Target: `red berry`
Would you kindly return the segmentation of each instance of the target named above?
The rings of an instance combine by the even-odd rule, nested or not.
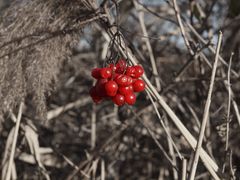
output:
[[[115,96],[117,94],[118,86],[116,82],[112,80],[110,81],[108,81],[105,85],[105,90],[107,95],[110,96]]]
[[[97,93],[96,88],[95,86],[91,88],[89,92],[89,93],[92,98],[92,99],[95,103],[99,103],[102,99]]]
[[[98,79],[98,82],[97,80],[95,87],[96,85],[96,90],[97,94],[101,97],[106,97],[107,96],[105,88],[105,84],[109,81],[106,79]]]
[[[123,95],[125,95],[133,93],[133,86],[131,85],[129,86],[120,86],[118,90],[119,93]]]
[[[119,59],[116,65],[116,72],[121,73],[123,73],[127,66],[127,64],[125,60],[124,59],[120,59],[120,61]]]
[[[136,100],[136,95],[134,93],[130,93],[130,94],[125,95],[125,102],[130,105],[131,105],[135,104]]]
[[[137,80],[133,83],[133,86],[134,92],[140,92],[144,90],[145,88],[145,82],[143,80],[139,79]]]
[[[133,77],[134,77],[135,73],[135,68],[132,66],[128,67],[127,67],[126,71],[126,75]]]
[[[109,63],[109,67],[112,71],[116,71],[116,67],[112,62],[110,65]]]
[[[111,68],[106,67],[108,68],[103,68],[100,70],[100,74],[102,78],[106,79],[111,77],[112,76],[112,72]]]
[[[132,92],[133,90],[133,86],[131,85],[129,86],[127,87],[129,87]]]
[[[96,87],[94,86],[95,87],[91,87],[91,90],[90,88],[89,93],[91,97],[96,96],[97,96]]]
[[[137,80],[139,79],[135,78],[132,78],[132,83],[133,83]]]
[[[129,82],[128,77],[129,76],[124,75],[120,75],[115,78],[116,83],[120,86],[127,86],[129,84],[128,80]]]
[[[102,97],[97,96],[93,96],[95,97],[92,97],[92,100],[96,103],[100,103],[102,101]]]
[[[91,73],[92,77],[95,77],[93,78],[97,79],[101,78],[100,72],[101,68],[94,68]]]
[[[131,85],[133,83],[133,79],[129,76],[127,76],[127,85]]]
[[[143,66],[137,65],[133,67],[135,68],[135,70],[134,77],[137,78],[141,77],[143,75],[144,71],[145,70],[141,67]]]
[[[117,95],[113,97],[112,100],[116,105],[120,106],[124,105],[125,101],[125,97],[124,96],[120,94],[115,94]]]
[[[113,73],[112,77],[114,78],[112,79],[116,79],[120,77],[121,76],[123,75],[118,73],[114,72],[116,73]]]

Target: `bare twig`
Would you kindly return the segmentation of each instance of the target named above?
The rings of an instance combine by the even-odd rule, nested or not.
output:
[[[16,146],[18,134],[21,120],[23,107],[23,103],[21,101],[19,108],[18,116],[17,116],[15,128],[13,139],[11,150],[10,157],[9,159],[7,173],[5,179],[8,180],[10,180],[11,176],[11,172],[14,159],[14,157]]]
[[[192,56],[194,56],[194,52],[191,47],[188,39],[186,35],[186,33],[183,25],[181,16],[180,15],[180,11],[178,6],[176,0],[171,0],[173,1],[173,5],[175,12],[176,16],[181,32],[182,36],[184,40],[185,44],[186,45],[189,52]]]
[[[66,179],[70,180],[74,178],[75,175],[79,172],[81,172],[82,175],[81,169],[88,163],[93,160],[93,158],[97,156],[99,152],[100,152],[108,145],[120,135],[123,131],[129,127],[129,124],[126,124],[126,126],[121,126],[121,128],[117,131],[116,131],[97,149],[92,154],[89,159],[85,161],[80,163],[77,168],[78,169],[76,169],[72,172],[70,173]],[[138,116],[139,116],[146,111],[147,108],[149,108],[149,106],[137,112],[137,116],[133,116],[133,117],[129,119],[128,117],[128,120],[132,121],[136,119],[137,117]],[[151,104],[150,106],[152,106]],[[125,119],[124,121],[126,121]]]
[[[36,163],[40,169],[42,173],[46,179],[46,180],[50,180],[50,178],[48,174],[46,169],[41,161],[40,145],[39,144],[38,135],[36,131],[35,132],[35,127],[33,130],[34,125],[32,123],[32,127],[28,125],[27,124],[24,128],[25,132],[25,137],[28,143],[30,150],[31,154],[34,156]]]
[[[136,113],[130,108],[131,110],[142,125],[145,127],[149,134],[152,138],[158,147],[162,152],[165,157],[169,162],[172,166],[176,168],[176,167],[173,162],[172,160],[161,144],[159,142],[153,132],[141,119],[137,114],[138,113]]]
[[[8,169],[6,168],[8,168],[9,158],[9,151],[10,151],[13,139],[15,130],[15,127],[13,127],[9,133],[8,136],[5,146],[4,154],[2,160],[2,169],[1,178],[4,179],[5,179]],[[16,122],[17,117],[16,119],[15,114],[13,118],[13,114],[11,118],[15,120],[12,121]]]
[[[229,157],[230,170],[231,178],[234,180],[236,179],[235,174],[234,176],[235,173],[233,169],[232,162],[232,151],[230,151],[230,159]]]
[[[229,79],[227,82],[225,79],[224,83],[225,87],[227,90],[230,98],[232,103],[233,109],[236,115],[237,120],[240,127],[240,115],[239,111],[238,106],[234,98],[234,94],[232,90],[230,83],[229,85],[230,80],[230,77],[229,72],[230,70],[231,72],[231,68],[229,71],[229,69],[230,67],[228,69],[228,79]],[[231,56],[231,61],[232,59],[233,53]],[[228,110],[230,116],[230,112],[229,111],[231,110]],[[229,65],[230,66],[230,62]],[[229,107],[229,104],[228,105]]]
[[[204,135],[208,118],[209,116],[209,111],[211,102],[211,98],[213,89],[214,81],[217,68],[218,63],[219,55],[222,39],[222,31],[221,33],[220,31],[219,36],[217,47],[215,59],[212,71],[212,73],[208,95],[204,110],[203,119],[200,130],[199,138],[197,144],[196,150],[194,156],[193,164],[192,165],[191,172],[189,178],[189,180],[193,180],[195,176],[198,163],[200,152],[200,148],[201,150]],[[220,178],[216,177],[214,178],[218,179]]]
[[[171,155],[172,159],[173,162],[176,167],[177,165],[176,157],[175,155],[173,145],[172,140],[169,136],[167,139],[168,140],[169,154]],[[175,168],[172,168],[173,174],[173,176],[174,180],[178,180],[179,179],[178,177],[178,173]],[[169,123],[168,125],[168,120],[167,118],[165,119],[166,127],[167,131],[170,132]]]
[[[157,108],[156,104],[148,91],[146,91],[148,95],[148,98],[149,96],[151,102],[152,102],[154,109],[160,122],[160,123],[162,126],[164,130],[165,131],[168,138],[171,143],[171,144],[174,148],[176,151],[178,155],[181,160],[183,159],[183,157],[177,147],[173,140],[169,131],[169,130],[164,123],[160,114]]]
[[[94,103],[92,106],[93,108],[91,120],[91,148],[94,149],[96,144],[96,106]]]
[[[102,158],[101,163],[101,180],[105,180],[105,175],[106,177],[105,172],[105,162]]]
[[[186,139],[193,149],[194,147],[195,149],[197,142],[196,140],[192,135],[186,128],[180,120],[172,110],[167,104],[164,100],[162,96],[158,93],[144,73],[143,78],[147,85],[149,90],[154,96],[158,101],[163,108],[164,109],[175,124],[179,130]],[[216,173],[218,170],[219,169],[217,165],[209,155],[201,148],[200,151],[200,156],[202,159],[206,167],[213,177],[218,177]],[[125,58],[128,57],[130,61],[134,64],[137,64],[137,62],[136,58],[132,53],[130,49],[127,49],[127,55],[125,49],[123,49],[119,42],[115,42],[117,47],[122,54]],[[104,30],[102,32],[104,35],[105,36],[113,37],[114,32],[115,32],[114,28],[106,29],[105,24],[102,24],[104,29],[107,31],[107,35]],[[121,38],[120,40],[122,41],[121,44],[124,44],[124,42]]]
[[[200,35],[190,23],[186,22],[185,22],[188,27],[199,40],[205,45],[209,44],[208,43],[207,41],[203,39],[201,35]],[[219,58],[221,62],[224,66],[228,67],[228,65],[225,60],[220,56],[222,55],[219,55]],[[216,55],[216,51],[210,44],[208,47],[210,51]],[[239,77],[239,74],[237,72],[232,69],[231,68],[231,72],[235,77]]]
[[[154,58],[152,47],[150,43],[149,38],[144,38],[144,40],[146,44],[149,54],[150,58],[150,60],[152,67],[153,73],[155,80],[157,90],[160,91],[161,89],[159,77],[158,71],[157,69],[155,57]],[[144,15],[143,8],[135,1],[133,1],[136,8],[138,12],[138,17],[141,27],[143,34],[146,37],[148,37],[148,33],[144,22]]]
[[[179,25],[179,21],[182,25],[182,29],[180,28],[181,32],[183,29],[185,33],[186,34],[186,32],[183,27],[184,27],[183,24],[184,22],[191,32],[205,45],[208,45],[207,48],[208,47],[212,53],[216,54],[216,52],[214,48],[210,45],[209,44],[208,46],[209,42],[202,37],[191,24],[187,22],[183,19],[179,13],[178,14],[178,23]],[[153,15],[161,19],[163,18],[163,17],[157,13],[154,12],[150,10],[147,6],[143,5],[142,5],[145,9]],[[228,65],[226,61],[219,55],[219,58],[222,64],[227,67]],[[231,73],[236,77],[238,77],[240,76],[235,70],[231,69]],[[172,19],[168,18],[164,18],[166,20],[171,23],[176,24],[176,22]],[[176,13],[176,8],[173,7],[175,6],[170,5],[175,11]],[[191,48],[191,46],[187,46],[187,45],[185,41],[186,46]],[[184,41],[189,39],[184,38]],[[201,53],[201,57],[203,54],[204,53]],[[207,58],[203,57],[204,60]],[[179,19],[179,15],[180,17],[180,22]],[[187,37],[186,35],[184,36]],[[177,3],[176,4],[177,6]],[[177,13],[176,14],[177,16]]]
[[[58,116],[62,113],[67,111],[73,108],[75,108],[86,105],[86,104],[91,102],[91,98],[90,97],[87,97],[79,99],[74,102],[72,102],[63,106],[57,108],[52,110],[48,111],[47,116],[47,120],[50,120],[57,117]]]
[[[182,162],[182,175],[181,179],[184,180],[186,180],[187,174],[187,160],[184,158]]]
[[[233,107],[238,121],[239,127],[240,125],[240,115],[239,111],[238,106],[235,100],[233,100],[232,104],[233,102]]]
[[[200,122],[198,117],[195,111],[194,110],[187,101],[185,103],[193,117],[193,119],[194,119],[196,123],[197,129],[200,129]]]
[[[231,102],[232,97],[231,88],[231,84],[230,80],[231,72],[231,68],[233,53],[232,53],[229,61],[228,74],[227,82],[228,86],[228,101],[227,116],[226,120],[227,126],[226,141],[225,151],[229,150],[228,149],[229,139],[229,126],[230,118]]]
[[[38,34],[39,32],[31,34],[28,34],[22,37],[17,38],[5,43],[0,46],[0,49],[10,44],[20,41],[30,38],[33,36],[41,36],[43,37],[39,39],[31,42],[31,43],[28,44],[15,49],[11,51],[6,53],[0,54],[0,59],[5,58],[3,57],[8,56],[15,53],[33,46],[40,44],[57,37],[59,36],[63,36],[67,33],[72,34],[70,33],[78,32],[80,28],[81,28],[87,24],[95,21],[101,18],[106,17],[106,14],[101,14],[86,20],[80,23],[78,27],[68,29],[60,30],[52,32],[47,32],[49,31],[44,32],[44,31],[39,34]]]
[[[228,102],[227,109],[226,126],[226,135],[225,152],[225,158],[227,159],[228,154],[227,151],[228,153],[229,141],[229,131],[230,115],[231,106],[232,96],[231,84],[230,80],[231,70],[232,58],[234,54],[232,52],[229,62],[229,64],[227,76],[227,82],[225,79],[224,83],[228,91]],[[223,173],[225,172],[226,162],[226,160],[223,165],[222,171]]]

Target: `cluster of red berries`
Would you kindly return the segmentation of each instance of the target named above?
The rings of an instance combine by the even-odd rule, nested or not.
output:
[[[145,82],[141,79],[140,78],[143,74],[144,73],[144,69],[139,65],[131,66],[127,66],[127,64],[125,60],[121,59],[114,65],[115,64],[109,64],[108,67],[100,68],[95,68],[93,69],[91,74],[97,81],[95,85],[89,91],[90,95],[95,103],[98,103],[104,99],[111,99],[116,105],[121,106],[125,104],[131,105],[135,104],[136,100],[136,96],[134,92],[140,92],[144,90],[145,88]]]

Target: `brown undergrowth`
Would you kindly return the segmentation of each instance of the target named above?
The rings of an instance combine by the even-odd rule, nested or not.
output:
[[[170,1],[164,2],[156,0],[151,6],[151,1],[124,1],[95,1],[101,3],[95,10],[91,0],[14,0],[1,16],[0,27],[0,117],[4,122],[0,134],[0,167],[2,179],[12,176],[12,179],[147,179],[181,179],[184,174],[189,177],[196,143],[198,139],[206,102],[215,55],[219,54],[219,61],[212,91],[211,104],[202,144],[204,151],[201,151],[195,178],[207,180],[213,176],[222,179],[237,179],[240,175],[239,131],[240,123],[239,107],[240,101],[239,66],[239,44],[239,39],[231,24],[237,25],[240,18],[233,19],[226,17],[228,1]],[[133,106],[116,107],[109,101],[104,101],[97,105],[92,102],[88,92],[94,80],[91,76],[91,69],[105,65],[108,60],[115,60],[125,55],[129,63],[140,63],[146,71],[144,78],[147,85],[147,91],[137,94],[137,103]],[[223,40],[220,53],[216,53],[215,47],[219,29],[223,31]],[[102,18],[90,27],[83,25]],[[79,42],[73,57],[71,49]],[[20,101],[24,101],[24,109],[19,108]],[[37,118],[49,120],[45,125]],[[232,58],[228,52],[234,50],[235,54]],[[196,13],[197,8],[201,12],[199,18]],[[119,56],[114,59],[111,54]],[[219,26],[222,22],[225,26]],[[2,118],[2,114],[8,115]],[[97,13],[102,11],[106,14]]]
[[[14,1],[6,10],[2,16],[3,17],[0,24],[0,96],[0,109],[1,113],[14,108],[20,101],[24,101],[25,97],[29,97],[30,101],[26,102],[34,108],[28,112],[32,112],[33,117],[37,116],[43,119],[45,119],[46,112],[45,101],[56,81],[62,62],[71,55],[71,49],[78,39],[83,22],[92,18],[93,12],[87,10],[81,0],[75,0],[71,1],[65,0],[33,0],[35,1],[27,0],[23,1]]]

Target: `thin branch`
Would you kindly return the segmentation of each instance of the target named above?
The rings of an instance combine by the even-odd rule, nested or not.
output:
[[[219,55],[222,39],[222,32],[220,32],[219,35],[217,47],[215,59],[212,71],[211,79],[209,88],[208,95],[204,110],[203,119],[200,130],[199,138],[197,144],[196,150],[194,155],[194,159],[191,168],[191,172],[189,178],[189,180],[194,180],[198,163],[203,140],[204,135],[208,118],[209,118],[209,112],[211,101],[211,99],[213,88],[216,72],[218,63]],[[220,179],[216,177],[214,177],[217,179]]]
[[[154,96],[172,120],[182,134],[191,146],[193,148],[195,148],[197,143],[196,139],[193,136],[187,129],[173,111],[168,105],[165,101],[164,99],[157,91],[151,83],[145,74],[144,73],[143,78],[149,90]],[[200,152],[200,156],[203,160],[204,164],[213,177],[217,177],[219,179],[217,174],[215,173],[217,172],[219,168],[217,164],[214,161],[206,152],[206,151],[201,148]],[[120,44],[124,45],[124,41],[120,38],[121,42],[122,43],[115,41],[116,46],[125,58],[128,57],[132,64],[137,64],[137,60],[135,56],[134,56],[129,48],[126,49],[128,50],[123,49],[123,48]],[[116,31],[114,27],[110,28],[107,28],[103,22],[100,26],[106,31],[102,31],[102,32],[104,36],[108,36],[108,39],[112,38]]]
[[[185,44],[186,45],[189,52],[193,57],[195,53],[194,52],[191,47],[188,39],[186,35],[186,34],[182,21],[180,14],[180,11],[178,6],[176,0],[173,0],[173,5],[175,12],[176,16],[180,29],[182,36],[184,40]]]
[[[67,27],[66,29],[54,31],[53,32],[49,31],[43,31],[35,32],[31,34],[27,34],[22,37],[18,37],[2,44],[0,47],[0,49],[1,49],[10,44],[18,42],[18,43],[28,38],[30,38],[33,36],[40,36],[46,35],[46,37],[40,39],[32,42],[28,44],[15,49],[11,51],[0,55],[0,59],[4,57],[28,48],[39,44],[41,43],[45,43],[46,41],[50,40],[59,36],[64,36],[67,34],[71,34],[75,32],[78,32],[83,26],[87,24],[95,21],[100,19],[101,18],[105,18],[106,16],[106,14],[101,14],[93,17],[84,21],[80,22],[77,27],[73,28],[69,28]]]
[[[228,77],[227,81],[228,87],[228,101],[227,116],[226,120],[227,126],[226,141],[225,151],[229,150],[228,149],[229,143],[229,126],[230,118],[231,102],[232,97],[231,88],[231,84],[230,80],[231,72],[230,74],[231,70],[232,61],[233,53],[232,53],[230,58],[228,70]]]
[[[92,108],[93,108],[91,118],[91,148],[94,149],[96,145],[96,105],[94,104],[93,103]]]
[[[137,113],[132,110],[132,108],[129,109],[132,111],[132,112],[143,126],[145,127],[149,134],[152,138],[158,147],[162,152],[165,157],[172,166],[176,168],[176,167],[173,162],[172,160],[161,144],[159,142],[153,132],[141,119],[139,115],[137,115]]]
[[[231,84],[230,80],[231,70],[232,58],[234,54],[232,52],[229,62],[229,64],[227,76],[227,82],[225,79],[224,83],[227,89],[228,93],[228,102],[227,109],[226,126],[226,135],[225,152],[225,159],[226,159],[228,155],[227,151],[228,153],[229,141],[229,131],[230,115],[231,106],[232,96]],[[223,173],[225,172],[226,162],[227,164],[226,160],[223,165],[222,171]]]
[[[131,124],[125,124],[121,126],[121,128],[116,131],[110,136],[109,137],[103,144],[98,147],[100,148],[95,149],[88,160],[85,161],[80,163],[77,168],[78,169],[75,169],[70,173],[66,179],[69,180],[73,179],[76,174],[81,171],[81,170],[85,165],[91,161],[96,157],[99,156],[100,152],[101,152],[111,143],[119,136],[120,136],[122,132],[127,129],[130,125]],[[147,109],[153,105],[150,105],[142,109],[137,112],[137,116],[139,116],[145,112],[146,110]],[[136,119],[138,117],[134,116],[132,118],[123,120],[123,122],[130,121],[132,121]],[[81,173],[82,175],[82,172]]]
[[[101,161],[101,180],[105,180],[105,175],[106,177],[105,173],[106,175],[105,170],[105,162],[103,158]]]
[[[176,157],[174,151],[173,142],[172,144],[172,140],[169,136],[167,139],[168,140],[169,154],[171,155],[172,159],[173,162],[175,166],[177,166],[177,162]],[[177,170],[174,168],[172,168],[173,174],[173,178],[174,180],[178,180],[179,179]],[[170,132],[169,123],[168,125],[168,120],[169,119],[165,118],[166,127],[168,132]]]
[[[181,179],[184,180],[186,180],[187,174],[187,160],[184,158],[182,162],[182,175]]]
[[[18,116],[17,116],[15,128],[13,139],[10,155],[9,161],[8,164],[7,174],[6,175],[5,180],[10,180],[11,178],[11,174],[12,166],[14,162],[12,161],[14,161],[14,157],[16,146],[18,134],[21,120],[23,108],[23,104],[21,101],[19,108]]]
[[[230,156],[229,154],[230,158],[229,157],[230,170],[231,178],[234,180],[236,179],[235,174],[234,176],[235,173],[233,169],[232,162],[232,151],[230,151]]]
[[[197,38],[205,45],[209,44],[207,41],[202,38],[202,37],[195,29],[190,23],[186,22],[185,22],[188,27]],[[219,55],[219,58],[221,62],[224,66],[228,67],[228,65],[225,60],[220,56],[222,55]],[[216,51],[210,44],[208,47],[210,51],[216,55]],[[238,73],[232,69],[231,68],[231,72],[234,76],[238,78],[239,77],[240,77]]]
[[[63,113],[71,109],[86,105],[86,104],[91,102],[91,98],[90,97],[87,97],[79,99],[74,102],[69,103],[65,105],[52,110],[48,111],[47,116],[47,120],[50,120],[57,117],[58,116],[62,113]]]
[[[228,85],[228,82],[224,81],[225,88],[226,88],[228,92],[230,88],[231,99],[233,108],[233,109],[236,115],[237,120],[240,127],[240,115],[237,103],[236,102],[234,99],[234,94],[231,88],[232,87]]]
[[[161,87],[159,77],[158,71],[157,69],[155,57],[154,58],[152,47],[150,43],[149,38],[145,38],[144,40],[145,42],[149,53],[151,65],[152,67],[153,73],[155,80],[157,90],[160,91],[161,89]],[[138,12],[138,17],[143,34],[146,37],[148,37],[148,33],[144,22],[144,15],[143,8],[135,1],[137,0],[133,1],[136,8]]]
[[[160,114],[157,108],[156,104],[151,96],[151,94],[147,91],[146,91],[149,98],[153,105],[155,111],[159,120],[161,125],[166,133],[166,134],[172,145],[176,151],[178,155],[181,160],[183,159],[183,157],[177,147],[173,140],[169,131],[169,130],[164,123]]]
[[[210,43],[204,39],[196,30],[192,25],[183,19],[183,17],[179,16],[181,17],[181,21],[180,21],[181,23],[184,22],[190,31],[205,45],[207,45]],[[148,12],[157,17],[161,19],[162,19],[164,18],[157,13],[155,12],[154,12],[147,7],[147,6],[142,4],[142,5]],[[219,55],[219,58],[221,62],[224,66],[228,67],[228,65],[226,61]],[[240,76],[235,70],[231,69],[231,73],[236,77],[240,77]],[[165,18],[163,19],[165,20],[174,24],[178,24],[175,21],[169,18]],[[210,45],[208,47],[210,51],[214,54],[216,54],[216,52],[214,48]],[[174,9],[174,8],[169,2],[168,4]],[[185,31],[184,28],[183,30]],[[185,38],[184,40],[186,40]],[[183,28],[183,25],[182,26]],[[204,59],[205,61],[205,58]]]
[[[238,106],[235,100],[232,101],[234,110],[238,121],[239,127],[240,125],[240,113],[238,107]]]

